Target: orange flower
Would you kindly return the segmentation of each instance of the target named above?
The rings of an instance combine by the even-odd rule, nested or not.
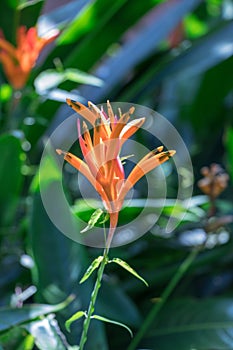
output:
[[[28,78],[32,68],[33,68],[40,53],[45,46],[51,42],[58,36],[58,32],[52,33],[47,37],[42,38],[38,37],[36,28],[32,27],[28,29],[24,26],[20,26],[17,30],[16,41],[16,47],[14,46],[5,39],[2,34],[0,38],[0,60],[3,66],[4,71],[6,76],[8,80],[12,85],[15,89],[19,89],[23,88]]]
[[[125,178],[124,168],[120,159],[120,151],[123,143],[141,127],[146,118],[135,119],[129,122],[130,117],[134,111],[134,107],[131,107],[128,112],[122,114],[119,109],[120,115],[119,119],[114,114],[109,101],[107,103],[108,114],[90,102],[88,103],[89,109],[80,103],[67,99],[67,103],[77,112],[93,125],[93,137],[91,138],[89,131],[85,122],[83,122],[83,136],[81,133],[80,121],[78,119],[78,129],[79,143],[84,157],[84,161],[72,154],[58,149],[56,150],[59,155],[63,155],[65,160],[82,173],[94,187],[99,194],[110,216],[110,227],[107,244],[109,248],[118,220],[118,214],[121,209],[126,195],[139,179],[151,170],[163,163],[175,154],[175,150],[163,152],[163,145],[150,152],[137,163],[127,178]]]

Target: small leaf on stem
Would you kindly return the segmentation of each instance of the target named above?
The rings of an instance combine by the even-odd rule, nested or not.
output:
[[[70,333],[70,327],[73,322],[79,319],[84,316],[86,316],[86,312],[84,311],[79,311],[77,312],[73,315],[65,322],[65,326],[68,332],[69,331]]]
[[[112,320],[99,315],[94,315],[92,316],[91,317],[91,318],[102,321],[104,322],[113,324],[118,325],[124,328],[130,333],[131,337],[133,337],[133,334],[130,328],[124,324],[117,321]]]
[[[95,211],[91,216],[88,222],[88,225],[81,231],[79,232],[84,233],[88,231],[94,227],[97,222],[100,224],[101,224],[105,223],[108,219],[108,216],[107,218],[105,214],[104,218],[100,221],[99,221],[101,217],[104,213],[102,209],[99,208],[95,210]]]
[[[91,264],[86,271],[84,275],[80,281],[79,283],[81,284],[82,283],[88,279],[89,277],[93,272],[95,270],[98,268],[104,257],[102,256],[100,256],[96,258]]]
[[[109,261],[109,263],[113,262],[119,265],[123,268],[129,272],[137,278],[140,279],[148,288],[148,283],[127,263],[119,258],[113,258],[113,259]]]

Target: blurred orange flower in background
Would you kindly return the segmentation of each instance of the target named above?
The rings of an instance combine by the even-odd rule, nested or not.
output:
[[[32,27],[28,29],[24,26],[20,26],[17,30],[16,39],[16,47],[9,42],[5,39],[3,33],[0,33],[0,62],[2,63],[5,74],[10,84],[16,89],[20,89],[24,87],[28,79],[30,73],[36,62],[39,55],[43,48],[54,40],[58,35],[58,31],[49,33],[48,37],[39,37],[37,33],[37,27]]]

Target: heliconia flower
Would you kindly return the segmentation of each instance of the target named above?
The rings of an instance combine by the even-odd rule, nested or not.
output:
[[[17,30],[16,39],[16,47],[6,40],[2,32],[0,34],[0,61],[3,65],[3,69],[7,78],[10,83],[15,89],[19,89],[23,88],[27,81],[30,73],[36,62],[39,55],[43,48],[54,40],[58,35],[58,31],[54,31],[50,33],[47,37],[39,37],[37,33],[37,27],[32,27],[28,29],[24,26],[20,26]]]
[[[131,116],[134,112],[134,107],[131,107],[128,112],[123,114],[119,108],[119,118],[114,114],[110,103],[107,100],[107,114],[102,108],[101,110],[91,102],[88,103],[89,108],[78,102],[67,99],[68,105],[85,118],[93,127],[93,133],[92,138],[85,122],[83,122],[81,133],[80,119],[77,122],[79,143],[84,159],[82,160],[71,153],[63,151],[59,149],[56,150],[59,155],[63,155],[65,160],[82,173],[90,182],[99,194],[110,216],[110,226],[107,243],[108,248],[110,246],[113,235],[118,222],[118,216],[123,204],[125,196],[138,180],[150,171],[166,161],[175,154],[175,150],[163,151],[163,145],[150,152],[136,164],[126,179],[123,166],[120,157],[121,148],[125,141],[137,131],[141,127],[145,120],[145,118],[134,119],[129,121]]]

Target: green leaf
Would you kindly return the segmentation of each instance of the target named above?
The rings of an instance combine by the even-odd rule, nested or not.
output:
[[[10,329],[12,327],[18,325],[22,323],[28,322],[40,316],[48,314],[59,311],[63,309],[69,304],[70,300],[69,297],[67,300],[61,303],[55,305],[39,304],[26,305],[21,308],[12,308],[8,307],[0,308],[0,332],[6,331]]]
[[[56,181],[58,182],[62,181],[62,173],[59,168],[57,163],[56,162],[56,158],[55,150],[50,145],[49,150],[49,151],[43,159],[42,159],[39,170],[34,177],[31,184],[30,189],[31,193],[39,192],[40,190],[44,190],[49,187],[50,185]]]
[[[231,128],[229,127],[226,133],[225,144],[226,142],[227,154],[228,166],[230,175],[233,182],[233,128]]]
[[[48,69],[39,74],[35,80],[34,81],[34,85],[38,94],[43,94],[48,90],[52,89],[56,87],[60,84],[65,81],[65,76],[64,72],[59,72],[56,70],[52,69]]]
[[[100,79],[90,74],[84,72],[80,70],[72,68],[71,68],[64,70],[66,80],[82,84],[85,84],[99,87],[103,86],[103,81]]]
[[[156,17],[156,21],[148,21],[147,25],[143,25],[137,30],[137,34],[131,40],[127,40],[116,53],[104,61],[103,65],[99,65],[95,75],[105,79],[105,85],[100,89],[93,88],[88,89],[88,95],[90,100],[101,101],[106,98],[117,85],[123,81],[126,74],[133,69],[157,49],[158,45],[163,41],[178,24],[186,14],[192,10],[198,4],[198,0],[194,0],[189,2],[171,2],[169,6],[165,3],[160,4],[152,9],[150,12],[150,16]],[[85,88],[80,90],[85,94]],[[136,47],[140,47],[140,50],[135,50]],[[156,36],[151,34],[156,32]]]
[[[79,283],[81,284],[88,279],[91,274],[98,268],[104,257],[102,256],[100,256],[94,260],[88,268]]]
[[[99,315],[93,315],[91,318],[102,321],[108,323],[114,324],[120,326],[124,328],[130,333],[131,337],[133,337],[133,334],[130,328],[124,324],[120,322],[115,321]]]
[[[19,3],[18,8],[17,6],[18,10],[21,10],[27,7],[32,6],[38,3],[40,3],[43,1],[41,0],[20,0]]]
[[[20,4],[18,8],[19,13],[20,25],[25,25],[29,28],[35,26],[36,26],[37,21],[41,11],[44,1],[45,0],[31,0],[29,1],[24,1],[26,2]]]
[[[25,330],[23,328],[19,327],[14,327],[9,330],[0,334],[0,343],[2,347],[0,345],[0,350],[23,350],[27,349],[28,350],[32,350],[34,347],[34,337],[29,334],[25,334]]]
[[[81,231],[79,232],[83,233],[88,231],[94,227],[100,219],[103,213],[104,213],[102,209],[99,208],[94,211],[94,212],[91,216],[88,222],[88,225]],[[107,219],[106,220],[107,214],[104,219],[100,222],[98,222],[103,224]]]
[[[184,18],[184,24],[186,32],[187,33],[189,38],[195,38],[203,35],[207,33],[208,29],[208,28],[207,24],[203,21],[200,20],[197,16],[193,14],[190,14]]]
[[[10,224],[11,220],[15,217],[15,212],[19,203],[20,194],[22,187],[23,176],[21,172],[23,153],[21,147],[21,143],[19,139],[14,136],[9,134],[5,134],[0,137],[0,152],[1,156],[0,171],[0,221],[2,226]]]
[[[41,350],[65,350],[67,349],[63,341],[62,336],[64,339],[64,335],[61,332],[58,325],[56,320],[55,320],[53,315],[50,315],[44,318],[44,319],[32,322],[24,326],[25,329],[33,336],[35,341],[35,345]]]
[[[115,282],[110,279],[108,282],[104,281],[101,287],[99,295],[96,304],[95,312],[104,316],[127,324],[131,327],[138,328],[142,322],[142,318],[138,309],[138,307],[129,295],[124,291],[125,283],[123,286],[122,281]],[[138,283],[136,283],[136,288],[134,285],[133,291],[137,290],[138,286]],[[132,281],[127,280],[127,282],[131,285]],[[144,286],[143,284],[142,293],[144,292]],[[108,297],[111,295],[111,298]],[[114,300],[114,303],[111,301]]]
[[[9,26],[9,22],[13,24],[15,19],[16,11],[18,4],[18,0],[8,1],[10,0],[1,0],[0,3],[1,24],[1,29],[3,32],[6,39],[10,41],[15,40],[14,33],[15,35],[15,31],[13,29],[13,25]]]
[[[233,341],[233,306],[232,299],[222,298],[212,298],[201,300],[197,300],[188,298],[167,303],[161,311],[158,318],[149,331],[146,337],[142,342],[142,346],[151,348],[155,343],[159,350],[167,350],[171,349],[171,343],[174,350],[199,349],[230,349]]]
[[[119,258],[114,258],[108,262],[110,263],[112,262],[117,264],[119,265],[123,268],[129,272],[133,275],[140,280],[148,287],[148,283],[131,267],[130,266],[129,264]]]
[[[57,87],[62,83],[66,81],[71,81],[76,83],[92,85],[97,87],[103,85],[103,81],[100,79],[92,75],[73,68],[70,68],[62,71],[58,71],[54,69],[49,69],[44,71],[38,75],[34,81],[34,83],[37,93],[41,95],[45,95],[48,91]]]
[[[9,100],[12,96],[13,89],[12,88],[9,84],[1,84],[0,89],[0,101],[3,103]]]
[[[73,315],[65,322],[65,326],[68,332],[69,331],[70,333],[70,327],[73,322],[79,319],[84,316],[86,316],[86,312],[84,311],[79,311],[77,312]]]

